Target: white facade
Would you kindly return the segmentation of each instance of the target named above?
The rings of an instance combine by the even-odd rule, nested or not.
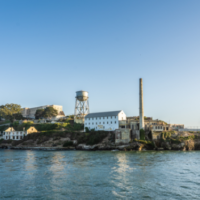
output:
[[[5,132],[4,130],[3,135],[3,139],[6,140],[20,140],[24,138],[25,135],[26,137],[27,133],[26,131],[10,131],[6,132],[8,131]]]
[[[119,121],[124,120],[126,120],[126,116],[124,112],[121,110],[122,111],[105,112],[95,113],[91,113],[85,116],[84,127],[85,130],[85,126],[86,127],[91,130],[91,129],[100,130],[109,131],[113,131],[117,129],[119,129]]]

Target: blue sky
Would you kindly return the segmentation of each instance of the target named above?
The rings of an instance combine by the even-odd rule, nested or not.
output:
[[[170,0],[163,1],[157,0],[125,0],[76,0],[72,1],[66,0],[23,0],[0,0],[0,75],[1,79],[0,95],[1,93],[0,104],[13,103],[19,104],[23,107],[34,107],[49,104],[63,105],[65,114],[74,114],[75,92],[79,90],[85,90],[89,92],[90,112],[122,110],[129,116],[137,116],[139,112],[139,78],[143,78],[144,88],[144,108],[145,116],[151,116],[155,119],[159,118],[171,123],[183,123],[187,126],[200,126],[200,38],[200,1]]]

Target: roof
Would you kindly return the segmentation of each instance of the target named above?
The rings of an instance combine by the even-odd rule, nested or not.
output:
[[[122,110],[118,111],[114,111],[106,112],[90,113],[84,117],[87,118],[98,117],[113,116],[117,116]]]
[[[14,131],[16,130],[12,127],[5,127],[7,128],[3,128],[5,129],[2,131],[7,132],[7,130],[11,128],[13,132]]]

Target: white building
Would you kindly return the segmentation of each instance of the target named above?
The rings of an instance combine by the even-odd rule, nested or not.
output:
[[[120,111],[103,112],[95,113],[89,113],[89,114],[85,116],[84,127],[84,128],[86,127],[89,129],[101,130],[110,131],[112,130],[113,131],[117,129],[119,129],[119,121],[124,120],[126,120],[126,116],[124,112],[122,110]]]
[[[6,140],[20,140],[24,138],[24,136],[25,136],[31,133],[37,132],[37,130],[33,127],[31,127],[26,130],[25,129],[22,131],[15,131],[13,127],[11,127],[7,128],[7,129],[3,131],[3,139]]]

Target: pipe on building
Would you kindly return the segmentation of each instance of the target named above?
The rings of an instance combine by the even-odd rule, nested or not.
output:
[[[139,80],[139,111],[140,125],[139,123],[140,129],[144,129],[144,115],[143,100],[143,82],[141,77]]]

